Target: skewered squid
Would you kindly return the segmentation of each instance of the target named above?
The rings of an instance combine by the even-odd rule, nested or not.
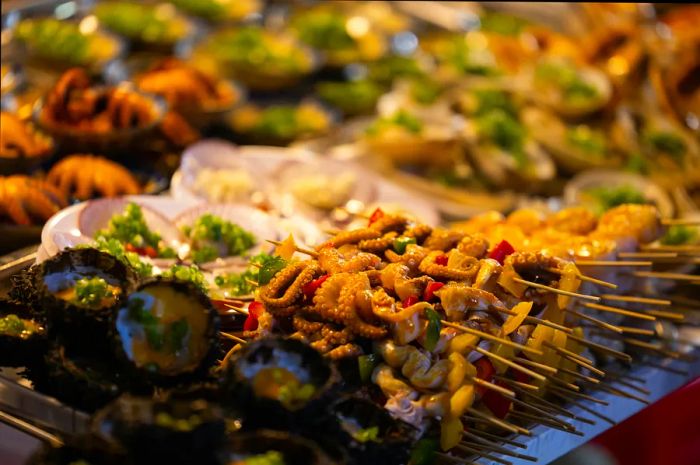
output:
[[[478,272],[478,259],[464,254],[456,250],[449,252],[446,264],[440,264],[440,258],[446,256],[440,249],[429,253],[421,262],[419,266],[419,270],[429,276],[436,279],[465,280],[471,280]]]
[[[320,267],[314,262],[299,262],[292,264],[277,274],[260,292],[260,298],[265,305],[266,309],[276,317],[291,316],[297,308],[300,299],[303,295],[303,286],[309,283],[320,274]]]

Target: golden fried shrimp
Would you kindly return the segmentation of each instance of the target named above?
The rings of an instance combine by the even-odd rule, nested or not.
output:
[[[477,258],[482,258],[487,254],[489,247],[489,243],[482,235],[466,235],[457,245],[457,250],[466,255]]]
[[[429,250],[434,250],[447,251],[455,247],[467,234],[462,231],[454,229],[435,228],[425,240],[422,246]]]
[[[319,251],[318,262],[321,268],[328,273],[332,274],[339,273],[357,273],[377,268],[381,263],[381,258],[373,254],[362,252],[357,254],[351,258],[346,259],[335,249],[331,247],[324,247]]]
[[[462,283],[448,283],[434,293],[439,298],[444,311],[448,319],[452,321],[461,321],[468,318],[469,312],[476,311],[487,311],[492,307],[505,307],[503,303],[493,294],[484,290],[475,288]]]
[[[23,225],[42,224],[61,209],[68,205],[67,199],[53,186],[43,181],[21,175],[15,175],[7,177],[0,177],[0,218],[7,218],[14,224]]]
[[[141,189],[135,177],[123,166],[104,158],[91,155],[72,155],[63,159],[51,168],[47,176],[47,181],[55,186],[67,197],[74,197],[81,200],[87,200],[95,196],[112,197],[119,195],[132,195],[140,193]]]
[[[448,264],[444,265],[436,263],[437,258],[445,255],[440,251],[431,251],[420,264],[418,270],[434,279],[442,279],[462,281],[470,280],[475,277],[479,269],[478,265],[479,261],[475,258],[466,256],[453,249],[448,256]],[[455,255],[460,254],[458,263],[449,264],[449,260]]]
[[[548,217],[545,225],[557,231],[578,235],[584,235],[588,234],[596,228],[597,220],[594,214],[588,209],[584,207],[568,207]]]
[[[358,248],[363,251],[372,253],[376,254],[380,254],[392,247],[394,240],[398,235],[398,233],[394,231],[391,231],[376,239],[369,239],[361,241],[357,244]]]
[[[346,231],[341,231],[329,240],[316,248],[319,250],[326,248],[339,248],[344,245],[349,244],[357,244],[363,241],[375,239],[382,237],[382,232],[369,228],[363,228]]]
[[[260,298],[265,306],[266,310],[276,317],[289,316],[297,310],[295,306],[303,295],[303,286],[317,277],[320,273],[320,268],[316,262],[298,262],[291,264],[276,274],[270,282],[260,290]]]
[[[376,347],[384,360],[390,367],[400,370],[403,376],[407,378],[412,386],[421,389],[436,389],[442,386],[445,382],[450,368],[450,364],[449,360],[443,359],[433,363],[429,354],[424,353],[417,348],[411,345],[401,346],[396,345],[393,341],[388,340],[380,342]]]
[[[633,237],[638,243],[645,244],[653,242],[657,240],[663,235],[664,231],[659,215],[658,209],[651,205],[645,205],[625,204],[609,210],[601,216],[596,231],[599,235],[606,235],[610,237]]]

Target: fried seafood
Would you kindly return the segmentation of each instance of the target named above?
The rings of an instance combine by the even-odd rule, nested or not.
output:
[[[589,309],[575,300],[591,296],[579,294],[585,279],[598,270],[590,267],[583,276],[574,262],[578,260],[616,259],[616,254],[658,239],[662,229],[655,207],[640,205],[624,205],[610,210],[599,219],[576,207],[549,216],[534,210],[518,210],[507,217],[490,213],[448,229],[423,230],[411,238],[407,233],[420,230],[420,225],[401,218],[372,219],[366,228],[338,233],[316,250],[308,261],[291,261],[258,293],[267,311],[276,321],[275,327],[284,332],[292,327],[291,337],[305,341],[331,359],[361,356],[358,360],[360,375],[375,382],[386,398],[385,408],[393,415],[423,429],[439,420],[442,445],[446,451],[458,443],[467,420],[462,416],[474,405],[483,406],[500,419],[506,417],[512,408],[510,402],[494,401],[494,389],[502,397],[508,386],[498,381],[516,370],[535,378],[525,382],[542,387],[576,381],[568,373],[580,369],[570,356],[583,363],[583,345],[577,342],[585,329],[575,326]],[[567,370],[552,380],[521,365],[523,352],[533,362]],[[614,273],[609,279],[621,284],[620,293],[634,288]],[[364,354],[371,344],[375,354]],[[378,255],[362,251],[371,247]],[[374,357],[382,357],[378,366]]]
[[[85,71],[79,68],[72,68],[64,73],[49,92],[39,114],[39,122],[47,127],[65,130],[72,130],[93,133],[105,133],[117,130],[144,128],[156,123],[158,116],[158,108],[151,98],[124,87],[91,87],[91,82]]]
[[[52,185],[44,181],[20,175],[5,177],[0,177],[0,217],[18,225],[25,225],[42,224],[61,209],[68,205],[66,198],[61,192]]]
[[[73,197],[80,200],[86,200],[96,197],[114,197],[120,195],[134,195],[140,193],[142,189],[136,179],[131,172],[121,165],[102,157],[91,155],[80,155],[76,154],[65,158],[52,167],[47,176],[47,181],[61,191],[66,198]]]
[[[163,96],[170,106],[178,111],[199,110],[213,110],[230,107],[235,104],[240,97],[234,87],[225,81],[218,81],[197,69],[175,59],[170,58],[157,63],[154,67],[137,77],[136,84],[143,91]]]
[[[48,154],[53,148],[53,144],[50,138],[36,131],[31,123],[22,121],[19,117],[11,113],[4,111],[0,113],[0,158],[27,158],[40,157]]]

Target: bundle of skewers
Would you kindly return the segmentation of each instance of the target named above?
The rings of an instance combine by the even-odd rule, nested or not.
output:
[[[280,333],[304,342],[339,363],[356,360],[360,380],[376,391],[373,396],[396,419],[411,424],[423,434],[438,436],[443,458],[454,462],[478,455],[492,459],[490,452],[523,458],[498,443],[492,433],[532,434],[528,425],[539,423],[574,434],[582,434],[562,417],[592,423],[568,411],[562,402],[585,407],[580,401],[605,402],[585,392],[593,388],[647,403],[645,389],[620,369],[633,362],[659,366],[659,358],[689,359],[677,341],[662,339],[652,323],[660,321],[682,322],[684,313],[669,310],[675,299],[662,297],[667,281],[700,284],[700,275],[654,270],[654,266],[679,266],[696,263],[699,249],[658,245],[668,225],[680,222],[662,220],[654,206],[623,204],[597,218],[583,208],[571,208],[549,215],[522,208],[505,217],[499,213],[485,214],[447,228],[432,228],[406,216],[373,212],[366,228],[329,232],[331,237],[313,250],[296,246],[292,238],[277,243],[276,253],[285,263],[269,282],[258,289],[254,304],[230,303],[234,311],[248,314],[246,323],[255,322],[239,335],[245,339]],[[591,414],[607,422],[612,420],[588,408]]]
[[[65,250],[14,278],[13,302],[2,302],[0,366],[24,366],[34,388],[72,406],[95,413],[89,438],[52,438],[60,453],[81,460],[105,439],[119,450],[99,450],[99,457],[128,458],[136,463],[150,463],[160,451],[131,440],[154,435],[173,451],[169,463],[187,463],[192,456],[211,464],[231,464],[221,457],[258,457],[276,452],[289,464],[429,464],[437,456],[445,463],[470,463],[478,457],[509,464],[502,456],[536,461],[520,449],[526,446],[509,435],[532,435],[534,426],[541,425],[582,436],[576,425],[615,421],[590,406],[607,403],[596,391],[648,403],[643,380],[628,373],[631,363],[669,370],[666,359],[692,360],[689,345],[667,329],[683,323],[687,308],[699,307],[691,291],[685,298],[681,287],[700,283],[696,268],[698,250],[691,245],[669,245],[661,239],[683,220],[663,220],[650,205],[621,205],[597,217],[578,206],[547,215],[523,208],[506,216],[491,212],[448,227],[431,227],[407,215],[374,211],[361,228],[328,232],[328,239],[314,248],[300,247],[291,236],[275,243],[274,256],[249,264],[258,271],[244,275],[254,295],[224,300],[209,299],[206,287],[177,273],[156,278],[140,276],[130,260],[88,246]],[[206,453],[190,446],[215,423],[216,429]],[[120,424],[107,439],[101,424],[106,421]],[[155,413],[133,418],[134,404]],[[306,448],[301,462],[293,458],[300,442]],[[19,419],[12,424],[36,433]],[[3,422],[12,416],[0,411]]]

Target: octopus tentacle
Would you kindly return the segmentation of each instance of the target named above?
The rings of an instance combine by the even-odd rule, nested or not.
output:
[[[318,250],[335,247],[337,248],[347,244],[356,244],[362,241],[379,238],[382,234],[381,232],[371,228],[362,228],[346,231],[342,231],[337,234],[331,239],[318,247]]]
[[[319,273],[319,266],[314,262],[300,262],[291,264],[284,269],[277,273],[267,286],[263,287],[260,293],[260,298],[268,311],[276,317],[283,316],[288,316],[294,313],[297,309],[294,304],[303,296],[303,286],[313,280]]]
[[[436,258],[444,254],[440,251],[431,251],[419,265],[419,270],[433,278],[455,280],[461,281],[470,280],[478,273],[479,268],[477,259],[473,257],[466,257],[472,260],[466,260],[461,264],[461,268],[447,266],[436,263]]]
[[[394,240],[398,235],[398,233],[394,231],[391,231],[376,239],[371,239],[360,241],[358,244],[359,249],[367,252],[376,253],[380,253],[392,247]]]
[[[415,238],[417,242],[421,243],[432,233],[433,229],[432,227],[426,224],[416,224],[405,231],[404,236]]]
[[[381,264],[381,258],[373,254],[365,252],[361,252],[348,259],[344,258],[337,249],[326,247],[319,252],[318,259],[319,264],[322,269],[330,274],[345,273],[356,273],[376,268]]]
[[[352,343],[346,343],[348,344],[341,345],[333,349],[326,353],[329,358],[333,360],[337,360],[345,358],[355,357],[359,356],[363,354],[363,350],[359,345]]]
[[[368,229],[378,232],[380,235],[392,231],[399,233],[401,233],[409,226],[410,220],[404,216],[400,215],[392,215],[388,214],[383,216],[370,225]]]
[[[457,246],[457,250],[467,255],[478,258],[483,258],[488,251],[489,247],[489,243],[484,237],[480,236],[466,236],[461,240]]]

